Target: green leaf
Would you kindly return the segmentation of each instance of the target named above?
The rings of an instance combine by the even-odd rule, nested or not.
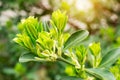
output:
[[[64,46],[64,50],[73,46],[80,44],[80,42],[84,40],[86,37],[87,39],[87,37],[89,34],[90,33],[86,30],[80,30],[76,32],[71,35],[65,43]]]
[[[90,68],[92,69],[86,69],[86,72],[101,80],[116,80],[112,73],[107,70],[103,69],[96,69]]]
[[[66,25],[68,18],[66,15],[66,12],[62,12],[59,10],[57,10],[53,12],[52,15],[51,23],[54,28],[54,26],[57,28],[58,32],[61,32],[59,33],[63,32],[64,29]]]
[[[43,59],[41,59],[33,54],[29,53],[25,54],[24,53],[21,57],[20,55],[19,62],[23,62],[36,61],[43,61]]]
[[[108,67],[115,63],[115,62],[120,56],[120,48],[116,48],[114,49],[113,49],[106,54],[103,58],[100,64],[100,67]]]
[[[42,26],[44,30],[45,31],[49,32],[50,31],[49,27],[50,28],[47,22],[42,22]]]
[[[15,75],[16,73],[14,69],[12,68],[3,68],[3,70],[2,70],[4,74],[9,75]]]
[[[81,45],[75,48],[75,52],[79,62],[81,63],[79,64],[84,64],[84,63],[86,59],[87,49],[86,50],[85,46]]]
[[[46,49],[52,49],[52,48],[54,44],[54,40],[52,39],[51,38],[50,33],[44,31],[40,33],[39,34],[37,41],[36,39],[37,43],[39,43],[40,46]]]
[[[75,77],[69,76],[65,77],[63,77],[59,80],[83,80],[83,79]]]
[[[21,75],[25,74],[26,70],[26,67],[21,64],[22,63],[17,63],[14,68],[15,71],[17,75]]]
[[[94,42],[90,44],[89,47],[89,48],[91,52],[94,56],[98,56],[99,55],[101,51],[100,42],[96,43]]]

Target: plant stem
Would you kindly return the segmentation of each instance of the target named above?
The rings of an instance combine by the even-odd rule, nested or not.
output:
[[[94,66],[92,67],[96,68],[97,66],[97,57],[95,55],[94,60]]]
[[[83,72],[84,68],[84,64],[81,64],[81,69]]]
[[[74,66],[76,65],[72,63],[65,59],[61,57],[59,57],[58,60],[62,61],[73,66]]]

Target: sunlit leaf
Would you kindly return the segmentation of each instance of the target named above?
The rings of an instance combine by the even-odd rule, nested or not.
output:
[[[99,54],[101,51],[100,43],[99,42],[97,43],[93,42],[95,43],[91,43],[89,46],[89,48],[92,54],[95,56],[99,55]]]
[[[67,17],[65,12],[62,13],[60,10],[57,10],[52,13],[52,18],[51,23],[53,27],[56,27],[59,33],[63,32],[64,29],[66,25],[68,18],[69,17]]]

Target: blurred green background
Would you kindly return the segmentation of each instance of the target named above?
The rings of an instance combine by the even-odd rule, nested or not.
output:
[[[65,65],[68,66],[64,63],[59,62],[53,63],[43,63],[33,62],[23,63],[19,63],[19,58],[20,54],[26,53],[26,50],[14,43],[12,40],[19,31],[18,30],[17,25],[20,21],[20,20],[25,18],[29,16],[33,16],[38,17],[39,20],[45,21],[49,21],[50,17],[51,14],[54,10],[59,9],[66,12],[69,18],[67,26],[65,30],[65,31],[72,32],[79,29],[85,29],[89,30],[90,34],[89,38],[86,40],[85,44],[96,41],[97,42],[101,42],[101,47],[103,48],[102,52],[103,54],[112,48],[119,47],[120,45],[120,0],[0,0],[0,80],[59,80],[62,76],[69,75],[73,75],[71,70],[69,66],[68,67],[64,67]],[[110,70],[113,72],[117,79],[118,80],[120,80],[120,60],[118,60],[113,66]]]

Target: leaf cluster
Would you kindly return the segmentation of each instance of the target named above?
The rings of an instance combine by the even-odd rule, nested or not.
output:
[[[62,61],[70,65],[74,68],[77,77],[81,78],[81,80],[84,79],[89,80],[89,79],[91,76],[95,78],[92,79],[109,80],[115,80],[115,78],[111,72],[107,69],[112,66],[111,65],[115,63],[115,61],[119,58],[120,54],[120,48],[113,49],[107,53],[105,54],[107,55],[102,56],[101,51],[102,50],[100,44],[95,42],[91,43],[90,44],[89,46],[85,46],[81,44],[83,40],[84,40],[88,37],[89,33],[87,30],[79,30],[71,34],[69,33],[64,33],[64,29],[67,23],[67,21],[68,17],[66,15],[64,11],[63,13],[59,10],[52,12],[52,16],[50,21],[50,25],[46,22],[38,21],[38,19],[31,16],[24,20],[23,19],[19,25],[20,33],[16,35],[16,36],[13,40],[17,43],[25,48],[30,52],[26,54],[22,54],[22,55],[19,60],[21,62],[36,61],[40,62],[47,61],[53,61],[51,62],[58,61]],[[77,78],[67,77],[67,79],[60,79],[63,80],[72,79],[77,80]],[[86,62],[90,62],[91,66],[92,67],[88,67],[87,65],[88,63]]]

